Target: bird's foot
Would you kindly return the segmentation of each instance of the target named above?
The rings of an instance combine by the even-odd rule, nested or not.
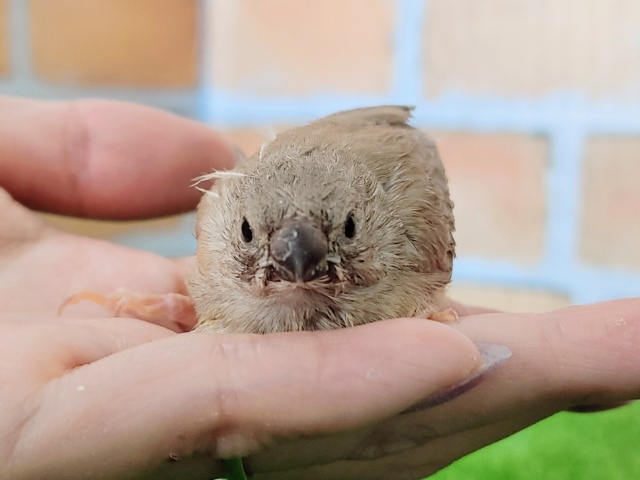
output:
[[[111,294],[104,294],[88,291],[82,291],[68,297],[58,308],[58,316],[69,306],[84,301],[89,301],[111,310],[114,316],[135,318],[169,328],[178,331],[187,331],[192,329],[196,322],[196,316],[193,301],[189,296],[176,293],[154,294],[140,294],[123,289],[119,289]]]
[[[450,308],[445,309],[440,311],[436,311],[435,309],[430,309],[425,313],[424,318],[425,318],[443,323],[457,323],[459,319],[459,315],[454,309]]]

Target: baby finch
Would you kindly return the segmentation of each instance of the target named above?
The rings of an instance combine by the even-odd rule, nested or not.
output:
[[[453,237],[454,221],[444,169],[433,139],[407,124],[412,108],[400,106],[382,106],[338,112],[304,126],[283,132],[232,171],[215,172],[198,180],[215,180],[198,205],[196,232],[198,243],[195,268],[187,282],[189,296],[118,293],[100,299],[87,292],[72,296],[70,303],[87,298],[117,307],[117,313],[146,318],[175,311],[175,304],[193,304],[197,318],[196,331],[261,333],[342,328],[390,318],[419,316],[447,321],[457,318],[453,310],[437,311],[443,291],[450,281],[455,247]]]

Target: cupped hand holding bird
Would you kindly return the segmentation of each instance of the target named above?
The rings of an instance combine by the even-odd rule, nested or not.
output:
[[[159,294],[184,291],[184,274],[190,260],[173,260],[55,231],[22,205],[79,216],[129,219],[192,209],[198,198],[186,187],[192,177],[212,169],[232,166],[234,152],[206,127],[145,108],[106,102],[46,103],[4,98],[0,99],[0,158],[0,295],[0,399],[4,413],[0,421],[0,478],[210,478],[221,471],[220,457],[241,456],[254,479],[323,478],[422,478],[464,455],[559,410],[585,403],[598,404],[635,399],[640,393],[637,340],[640,329],[640,302],[631,300],[570,309],[543,315],[484,314],[456,305],[462,321],[453,327],[418,319],[396,319],[344,330],[263,335],[179,334],[170,328],[130,318],[106,318],[90,305],[79,306],[60,319],[54,312],[70,291],[78,286],[106,292],[121,288]],[[473,343],[507,344],[514,356],[463,395],[442,404],[465,388],[449,391],[487,368],[492,360],[482,356]]]

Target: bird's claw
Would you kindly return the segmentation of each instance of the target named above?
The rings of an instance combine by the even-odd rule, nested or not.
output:
[[[457,323],[459,319],[459,315],[453,308],[447,308],[441,311],[431,310],[427,312],[425,318],[443,323]]]
[[[112,310],[113,316],[135,318],[179,331],[187,331],[192,329],[196,322],[196,315],[193,302],[190,296],[177,293],[153,294],[141,294],[122,289],[120,289],[110,294],[103,294],[90,291],[81,291],[67,298],[60,306],[57,312],[59,317],[67,307],[83,301],[89,301]]]

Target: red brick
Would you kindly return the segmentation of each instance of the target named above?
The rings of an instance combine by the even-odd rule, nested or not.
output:
[[[53,82],[103,85],[169,87],[191,87],[197,82],[196,27],[197,2],[192,0],[31,0],[29,4],[30,10],[32,54],[35,73]]]
[[[438,133],[434,135],[449,177],[451,194],[455,204],[456,234],[459,255],[472,255],[491,259],[510,260],[524,264],[534,264],[542,255],[545,227],[545,190],[544,179],[548,150],[547,142],[543,138],[503,134]]]
[[[588,140],[585,162],[582,209],[581,255],[589,262],[605,266],[640,270],[640,144],[640,139],[619,137],[599,137]]]
[[[613,3],[608,0],[560,0],[554,1],[522,0],[429,0],[423,37],[424,60],[427,70],[425,77],[425,90],[429,96],[437,96],[448,90],[459,90],[469,93],[526,96],[544,95],[553,91],[581,90],[593,97],[611,97],[620,96],[640,98],[640,62],[636,61],[638,54],[638,32],[640,28],[640,3],[634,0],[620,0]]]
[[[385,92],[390,86],[392,63],[392,33],[394,22],[394,2],[390,0],[323,0],[238,0],[213,2],[208,27],[212,34],[212,79],[215,85],[227,91],[266,95],[301,96],[317,93],[372,94]]]

